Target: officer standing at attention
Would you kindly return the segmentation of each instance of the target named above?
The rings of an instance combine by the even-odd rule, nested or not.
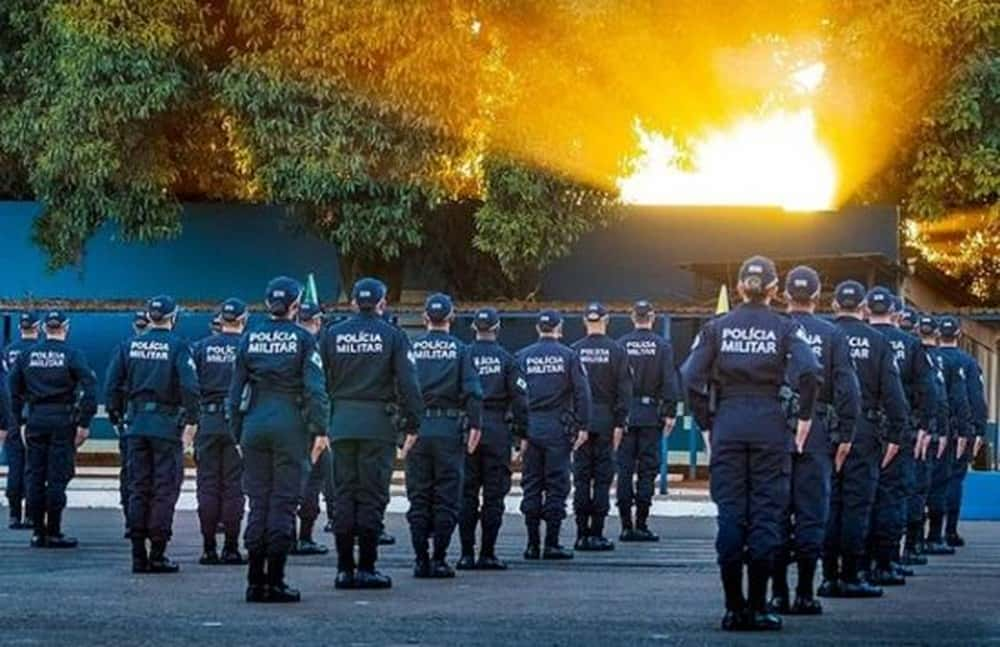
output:
[[[521,441],[522,479],[523,497],[521,507],[528,533],[528,541],[524,556],[526,560],[549,559],[573,559],[573,553],[560,546],[560,526],[566,515],[566,501],[570,488],[571,454],[587,442],[590,423],[591,401],[590,387],[582,364],[574,351],[560,342],[562,331],[562,317],[557,311],[545,310],[539,314],[536,328],[540,339],[517,354],[517,362],[527,384],[528,404],[528,428],[526,438]],[[540,523],[544,520],[546,524],[545,547],[541,550]]]
[[[961,331],[960,321],[951,315],[942,318],[940,326],[940,344],[942,353],[948,355],[956,355],[963,369],[969,405],[970,425],[967,429],[968,435],[964,444],[959,439],[947,494],[945,535],[947,546],[954,548],[965,546],[965,542],[958,532],[964,480],[967,474],[970,461],[978,454],[982,446],[988,420],[988,406],[985,399],[982,372],[975,359],[957,346]]]
[[[618,451],[617,501],[622,529],[620,541],[658,541],[659,537],[648,529],[647,522],[661,460],[661,436],[668,437],[674,425],[678,388],[672,348],[669,342],[652,330],[656,316],[652,304],[644,299],[634,303],[632,315],[634,330],[621,338],[619,342],[627,352],[633,376],[633,397],[628,418],[628,425]],[[633,502],[636,507],[633,526]]]
[[[321,347],[332,411],[330,427],[333,444],[335,493],[335,534],[338,557],[338,572],[335,583],[337,589],[390,588],[392,580],[377,571],[378,543],[384,510],[388,501],[397,433],[392,414],[399,404],[399,426],[409,435],[416,434],[424,409],[411,348],[405,333],[382,318],[386,294],[384,283],[372,278],[363,278],[354,285],[351,298],[358,314],[328,328],[322,338]],[[357,539],[359,560],[355,561],[354,546]]]
[[[836,287],[833,306],[837,316],[836,323],[846,334],[861,388],[861,414],[858,418],[852,448],[841,471],[834,476],[830,515],[823,555],[823,581],[818,593],[825,597],[880,597],[883,590],[860,578],[860,569],[865,558],[873,508],[880,472],[890,466],[898,453],[900,440],[906,423],[907,409],[893,350],[884,336],[864,322],[866,288],[856,281],[845,281]]]
[[[838,327],[814,314],[821,294],[821,284],[819,274],[811,267],[799,266],[790,271],[786,278],[785,293],[789,315],[803,327],[809,345],[822,366],[822,383],[810,433],[804,446],[793,451],[791,489],[786,545],[776,560],[771,607],[776,613],[795,615],[819,615],[823,607],[814,597],[814,579],[817,562],[822,550],[829,514],[832,474],[841,470],[850,451],[855,422],[860,412],[860,392],[845,334]],[[794,604],[790,604],[787,571],[793,555],[797,565],[798,581]]]
[[[483,393],[469,348],[449,333],[454,314],[451,298],[440,293],[429,296],[425,304],[424,322],[428,333],[413,341],[413,351],[425,409],[418,436],[410,436],[403,450],[406,467],[406,485],[410,508],[407,514],[415,556],[414,576],[418,578],[452,578],[456,574],[446,561],[447,550],[457,523],[461,505],[463,473],[466,453],[475,453],[481,438],[481,416]],[[433,537],[433,559],[429,552],[429,541]]]
[[[299,508],[299,529],[298,540],[291,551],[292,555],[321,555],[329,553],[326,545],[313,541],[313,530],[320,513],[319,502],[320,494],[328,481],[332,479],[332,451],[326,449],[312,465],[304,485],[302,499]],[[298,324],[311,334],[316,341],[318,349],[323,322],[323,311],[317,303],[301,303],[298,315]]]
[[[606,551],[614,549],[614,543],[604,537],[604,524],[610,508],[610,488],[615,475],[614,453],[620,446],[633,396],[632,376],[628,355],[622,346],[607,335],[608,312],[601,303],[592,303],[587,306],[584,317],[586,336],[572,345],[586,370],[592,398],[591,421],[587,442],[575,452],[573,459],[574,485],[574,510],[577,526],[576,551]]]
[[[77,540],[63,535],[61,525],[62,514],[66,504],[66,487],[74,475],[76,449],[89,437],[89,427],[96,410],[96,379],[82,352],[68,345],[69,319],[60,310],[50,310],[44,316],[46,339],[22,351],[18,356],[11,371],[10,380],[11,407],[14,419],[13,429],[20,429],[23,425],[26,444],[26,489],[27,517],[31,520],[34,531],[30,544],[37,548],[76,548]]]
[[[498,343],[497,337],[500,326],[500,317],[494,308],[484,308],[475,313],[473,322],[476,338],[469,350],[483,390],[482,431],[479,447],[465,459],[464,498],[459,524],[463,555],[455,567],[461,570],[505,570],[508,566],[496,557],[495,548],[505,509],[505,497],[511,488],[511,449],[514,438],[523,438],[527,422],[525,381],[513,356]],[[479,559],[475,559],[476,527],[481,523],[482,535]]]
[[[295,535],[295,513],[310,466],[330,446],[327,432],[329,405],[324,386],[323,364],[313,336],[295,323],[303,291],[298,281],[282,276],[271,280],[266,288],[265,305],[270,315],[268,319],[242,336],[238,350],[227,403],[234,436],[240,444],[244,460],[244,488],[251,505],[244,537],[249,563],[246,602],[297,603],[301,595],[285,583],[285,566]]]
[[[25,447],[20,428],[9,428],[3,440],[4,453],[7,460],[6,496],[8,500],[10,529],[32,529],[31,519],[23,518],[23,504],[25,493]],[[19,339],[8,345],[4,352],[8,372],[12,370],[20,353],[39,342],[40,334],[40,324],[37,314],[33,312],[22,312],[19,318]]]
[[[164,554],[170,537],[177,494],[177,478],[182,466],[178,464],[183,458],[182,447],[189,447],[193,441],[199,414],[199,384],[189,345],[173,332],[177,314],[177,305],[171,297],[165,295],[152,298],[146,306],[150,323],[146,332],[131,339],[125,353],[113,357],[108,372],[106,400],[110,418],[127,422],[128,464],[130,492],[128,519],[131,525],[133,573],[175,573],[180,567]]]
[[[204,547],[200,563],[204,565],[240,565],[246,563],[239,551],[239,535],[245,504],[242,487],[243,461],[226,419],[225,401],[231,384],[237,352],[248,317],[247,305],[239,299],[231,298],[222,303],[220,315],[220,331],[195,344],[193,351],[201,391],[199,426],[194,442],[195,453],[198,512]],[[221,522],[225,538],[221,558],[217,552],[216,533]]]
[[[711,432],[711,494],[718,507],[718,533],[716,543],[726,602],[723,630],[776,630],[782,627],[781,617],[767,611],[767,584],[775,560],[784,540],[784,527],[790,491],[790,441],[786,418],[777,394],[787,380],[799,394],[799,410],[794,439],[800,452],[808,443],[822,370],[801,326],[794,320],[769,308],[779,281],[772,260],[757,255],[742,263],[737,287],[744,303],[729,313],[707,323],[696,338],[682,372],[688,389],[706,393],[710,385],[717,390],[717,406]],[[743,564],[748,559],[748,599],[743,594]]]
[[[940,514],[942,520],[946,506],[944,483],[948,481],[950,465],[946,451],[949,439],[951,410],[944,372],[938,360],[938,320],[931,315],[923,314],[919,316],[917,328],[923,348],[933,367],[934,385],[934,407],[928,436],[925,440],[926,446],[921,448],[921,457],[924,461],[923,502],[920,508],[919,528],[913,528],[916,532],[916,552],[921,555],[940,554],[954,554],[954,549],[941,542],[933,546],[928,542],[925,527],[932,514]],[[936,482],[942,483],[942,487],[935,487]]]

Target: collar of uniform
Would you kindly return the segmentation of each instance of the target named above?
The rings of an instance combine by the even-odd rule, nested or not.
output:
[[[586,337],[589,338],[600,338],[607,337],[607,333],[593,333],[591,334],[587,334]]]
[[[769,305],[759,302],[749,301],[745,301],[738,306],[739,308],[752,309],[768,309],[771,307]]]

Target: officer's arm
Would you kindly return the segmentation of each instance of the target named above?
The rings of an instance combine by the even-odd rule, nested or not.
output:
[[[584,371],[582,363],[574,351],[570,356],[569,368],[573,391],[574,405],[574,412],[580,430],[585,431],[589,430],[592,412],[592,396],[589,381]]]
[[[247,337],[243,336],[237,350],[233,373],[228,394],[225,403],[231,436],[239,443],[242,433],[242,421],[243,415],[240,409],[244,389],[249,379],[249,371],[246,363]]]
[[[888,419],[887,442],[894,444],[899,444],[907,421],[907,407],[901,379],[892,349],[886,342],[880,358],[880,404]]]
[[[975,436],[984,436],[988,419],[988,406],[985,399],[982,375],[979,365],[971,357],[967,362],[966,381]]]
[[[118,347],[112,357],[106,373],[105,386],[105,403],[110,423],[117,426],[123,418],[125,407],[125,345]]]
[[[88,429],[97,409],[97,382],[95,374],[87,362],[82,352],[77,351],[72,354],[70,362],[70,370],[80,392],[79,405],[79,417],[78,426]]]
[[[793,384],[797,384],[797,391],[799,395],[799,419],[804,421],[811,420],[814,414],[819,390],[822,380],[822,369],[816,356],[805,339],[804,332],[800,326],[794,324],[786,335],[786,346],[789,362],[789,374],[793,380]]]
[[[616,368],[616,381],[614,411],[614,427],[625,427],[633,396],[633,384],[632,373],[626,350],[619,345],[615,352]],[[676,410],[675,404],[671,412]]]
[[[968,396],[968,390],[965,373],[960,361],[957,357],[951,356],[949,362],[952,378],[949,383],[949,399],[952,405],[952,415],[957,422],[957,437],[972,437],[971,413]]]
[[[931,362],[922,345],[918,343],[914,345],[915,351],[912,361],[912,383],[914,387],[914,401],[911,405],[918,429],[929,430],[929,419],[933,411],[933,372]]]
[[[481,382],[473,361],[472,354],[469,348],[465,347],[462,351],[460,362],[463,402],[469,426],[473,428],[480,428],[482,424],[482,414],[483,392]]]
[[[181,394],[181,404],[183,411],[185,425],[196,425],[199,417],[200,397],[200,387],[194,361],[191,355],[190,346],[185,342],[181,342],[178,347],[175,358],[175,369],[177,373]]]
[[[327,436],[330,416],[330,406],[321,356],[311,335],[307,333],[303,337],[302,369],[307,428],[313,436]]]
[[[840,330],[831,338],[831,351],[830,356],[834,406],[837,416],[837,427],[829,431],[831,440],[834,444],[853,443],[856,421],[860,415],[861,403],[860,384],[853,364],[851,360],[849,346],[845,335]]]
[[[11,400],[11,414],[13,421],[13,429],[18,430],[26,423],[22,418],[24,407],[27,400],[27,386],[24,377],[24,364],[26,360],[27,353],[22,352],[17,358],[12,368],[9,380],[9,389]]]
[[[704,325],[692,344],[691,350],[688,357],[683,364],[680,371],[683,385],[686,391],[690,391],[707,394],[712,370],[716,357],[715,331],[713,324],[709,322]]]
[[[404,422],[407,434],[416,434],[421,420],[424,414],[425,406],[418,379],[416,364],[411,351],[409,341],[404,332],[397,330],[395,334],[393,354],[392,358],[397,390],[399,397]]]
[[[665,341],[660,344],[661,360],[661,387],[660,396],[661,404],[667,417],[672,417],[676,411],[676,404],[680,397],[680,392],[672,345]]]
[[[12,430],[13,417],[11,411],[11,404],[9,384],[9,377],[5,361],[0,360],[0,430],[7,431]]]
[[[511,413],[513,418],[513,429],[516,436],[521,437],[525,434],[527,426],[527,383],[521,370],[520,363],[513,358],[509,358],[507,363],[506,380],[507,393],[510,400]]]

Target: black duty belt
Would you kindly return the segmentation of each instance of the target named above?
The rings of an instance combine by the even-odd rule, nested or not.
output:
[[[775,386],[747,386],[733,387],[731,386],[720,389],[719,395],[720,399],[749,396],[756,397],[764,397],[777,399],[779,395],[779,388]]]
[[[71,403],[62,403],[50,402],[46,403],[31,403],[27,405],[29,412],[37,412],[58,413],[62,412],[69,413],[73,411],[75,407],[75,405]]]
[[[427,418],[458,418],[464,415],[464,411],[460,409],[450,408],[429,408],[425,410],[424,417]]]

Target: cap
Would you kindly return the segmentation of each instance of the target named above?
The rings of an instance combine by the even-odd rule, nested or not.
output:
[[[938,322],[936,318],[928,314],[919,315],[918,324],[919,333],[926,336],[933,335],[938,332]]]
[[[865,299],[868,308],[873,314],[880,315],[885,315],[894,312],[896,307],[896,298],[890,290],[882,286],[876,286],[869,291]]]
[[[147,313],[151,322],[159,322],[172,316],[176,313],[177,309],[176,303],[172,297],[165,295],[161,295],[153,298],[147,303]]]
[[[655,309],[652,303],[645,299],[637,300],[633,305],[633,313],[638,316],[643,317],[649,316],[655,313]]]
[[[476,311],[473,320],[473,327],[479,331],[487,331],[492,330],[499,326],[500,322],[500,318],[496,309],[492,308],[482,308]]]
[[[352,300],[356,303],[359,308],[373,308],[386,297],[386,286],[380,280],[370,277],[366,277],[358,280],[355,284],[352,291]]]
[[[914,310],[910,308],[904,308],[901,312],[899,322],[900,328],[907,331],[913,331],[919,324],[920,315]]]
[[[284,276],[280,276],[273,279],[268,283],[266,291],[265,303],[270,313],[277,315],[283,315],[287,313],[296,302],[300,299],[302,292],[302,287],[300,283],[294,279]]]
[[[311,321],[318,318],[322,317],[323,313],[322,307],[318,304],[310,302],[303,302],[300,306],[298,313],[298,320],[301,322]]]
[[[25,311],[20,314],[19,319],[19,327],[22,329],[29,329],[34,327],[39,324],[39,319],[38,314],[32,311]]]
[[[834,302],[843,309],[854,310],[860,308],[865,300],[866,290],[862,284],[853,280],[849,280],[840,283],[836,286],[834,296]]]
[[[452,300],[448,295],[441,293],[435,293],[428,297],[425,303],[425,314],[432,322],[439,323],[445,321],[452,315],[454,307]]]
[[[562,317],[560,313],[554,310],[545,310],[540,312],[537,320],[537,324],[540,330],[544,332],[553,332],[562,322]]]
[[[63,311],[56,309],[45,311],[44,318],[44,325],[47,327],[54,328],[64,325],[68,320],[68,316]]]
[[[739,273],[739,281],[753,290],[762,292],[777,284],[778,279],[776,269],[773,261],[766,257],[762,256],[753,256],[745,261],[741,267]]]
[[[598,321],[607,316],[608,312],[606,308],[599,302],[593,302],[588,304],[585,310],[585,318],[587,321],[594,322]]]
[[[945,315],[940,318],[939,323],[939,330],[942,338],[953,339],[958,337],[961,332],[961,325],[957,317],[950,315]]]
[[[785,293],[794,301],[805,302],[818,297],[821,287],[821,283],[819,275],[813,268],[803,265],[799,265],[788,272],[785,282]]]
[[[239,299],[235,298],[231,298],[224,301],[221,305],[217,318],[227,322],[234,322],[244,317],[247,313],[247,307],[246,303]]]
[[[149,318],[147,312],[141,310],[135,312],[133,316],[133,326],[137,329],[143,330],[148,326],[149,322]]]

